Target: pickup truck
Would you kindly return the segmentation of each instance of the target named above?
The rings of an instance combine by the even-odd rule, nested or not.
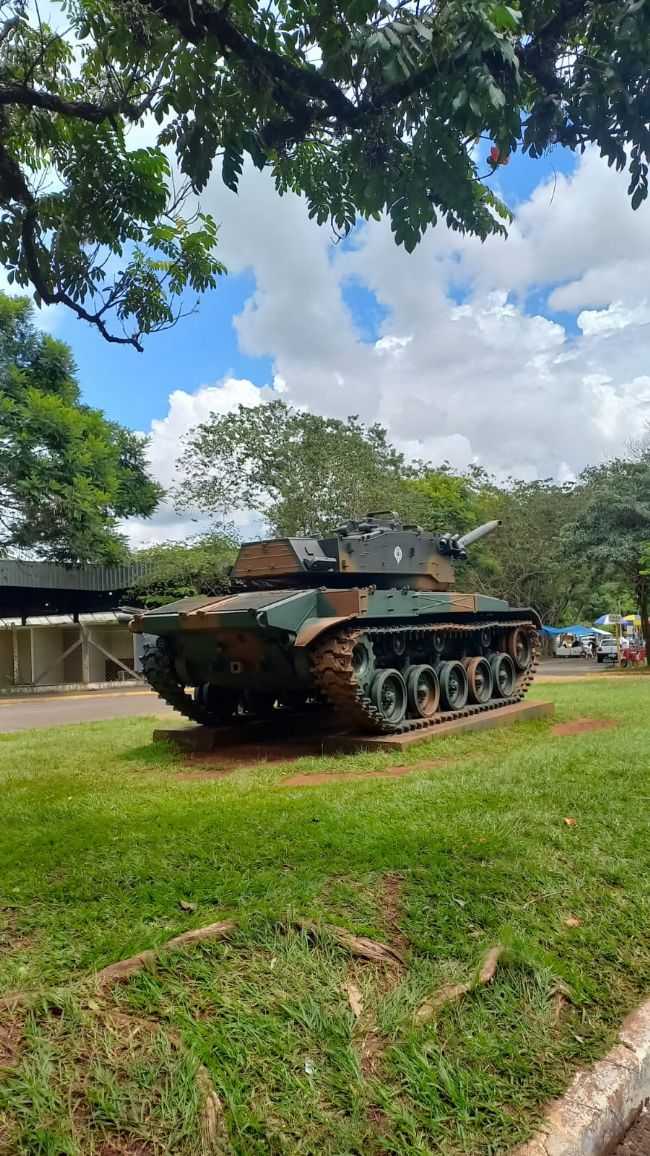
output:
[[[597,647],[597,660],[599,664],[606,661],[616,661],[618,656],[617,641],[613,636],[607,636],[603,635],[599,639]]]

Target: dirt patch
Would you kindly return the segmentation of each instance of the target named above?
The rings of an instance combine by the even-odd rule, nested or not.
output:
[[[220,779],[225,777],[240,769],[262,769],[268,765],[292,761],[302,757],[321,757],[323,753],[322,744],[317,742],[255,743],[244,743],[238,742],[217,751],[189,755],[186,764],[194,769],[179,772],[175,777],[180,780]]]
[[[5,1017],[0,1024],[0,1070],[14,1068],[20,1057],[24,1043],[23,1028],[23,1021],[14,1017]]]
[[[374,779],[393,779],[408,775],[418,771],[424,771],[436,769],[448,765],[453,760],[443,759],[435,759],[418,763],[397,765],[379,771],[353,772],[317,772],[310,774],[297,774],[281,780],[276,786],[281,787],[295,787],[314,786],[336,782],[359,781]]]
[[[0,953],[11,953],[30,950],[34,942],[34,937],[21,931],[19,927],[19,913],[17,908],[11,907],[0,908]]]
[[[618,725],[615,720],[607,719],[592,719],[586,718],[574,720],[570,722],[557,724],[551,728],[551,735],[564,736],[575,735],[589,732],[612,729]]]
[[[98,1156],[155,1156],[155,1149],[151,1144],[128,1136],[121,1136],[114,1138],[108,1139],[101,1143],[95,1150]]]
[[[376,1031],[370,1029],[361,1041],[359,1052],[360,1065],[363,1076],[367,1079],[376,1075],[381,1063],[388,1041]]]
[[[392,872],[383,876],[379,897],[379,905],[385,925],[390,935],[391,943],[402,951],[408,947],[408,940],[400,928],[400,923],[403,913],[403,906],[402,897],[404,886],[404,878],[400,873]]]
[[[650,1114],[646,1111],[638,1119],[616,1150],[615,1156],[650,1156]]]

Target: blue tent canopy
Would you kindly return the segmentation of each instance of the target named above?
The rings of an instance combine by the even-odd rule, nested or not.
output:
[[[563,634],[570,634],[578,637],[582,637],[604,632],[600,631],[596,631],[592,628],[588,628],[579,624],[562,627],[555,627],[543,626],[541,630],[551,636],[555,636]]]

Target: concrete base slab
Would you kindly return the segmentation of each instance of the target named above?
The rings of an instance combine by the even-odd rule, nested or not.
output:
[[[186,753],[202,754],[227,749],[232,752],[238,745],[255,743],[270,750],[279,742],[285,750],[293,743],[299,748],[303,747],[306,739],[318,744],[323,754],[350,753],[370,750],[397,751],[448,735],[509,725],[517,722],[549,717],[554,714],[554,704],[549,702],[523,702],[499,709],[439,724],[432,728],[400,735],[353,734],[336,731],[334,719],[306,715],[291,721],[291,735],[281,729],[279,722],[255,723],[245,727],[208,727],[198,726],[158,729],[154,731],[152,738],[169,742]],[[297,749],[297,757],[303,752]]]
[[[396,735],[368,735],[336,734],[325,737],[323,742],[324,748],[329,754],[338,751],[352,753],[365,750],[400,751],[433,739],[446,737],[450,735],[479,730],[486,730],[519,722],[553,716],[555,708],[552,702],[522,702],[516,704],[467,717],[438,724],[433,728]]]

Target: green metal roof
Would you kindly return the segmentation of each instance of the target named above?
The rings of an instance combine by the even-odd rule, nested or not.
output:
[[[52,563],[0,558],[0,587],[22,587],[30,589],[108,592],[123,590],[134,584],[146,571],[147,567],[144,563],[110,566],[92,564],[78,567]]]

